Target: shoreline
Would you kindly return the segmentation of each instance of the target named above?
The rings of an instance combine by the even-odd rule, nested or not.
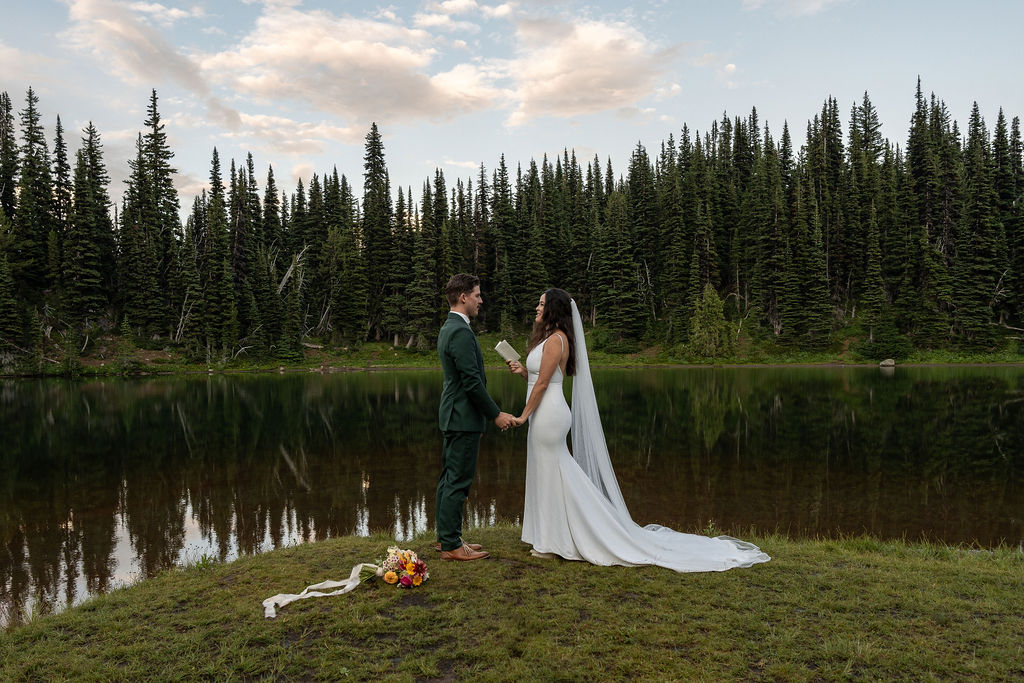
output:
[[[362,372],[407,371],[440,371],[440,364],[391,363],[387,364],[322,364],[314,367],[307,364],[271,365],[251,367],[206,367],[191,365],[166,370],[155,364],[128,371],[117,370],[112,366],[85,366],[70,375],[66,372],[36,373],[0,373],[0,379],[41,379],[54,378],[87,379],[109,377],[131,378],[161,376],[256,374],[286,374],[309,373],[329,374]],[[852,360],[792,361],[710,362],[657,361],[641,362],[627,359],[615,360],[591,361],[592,369],[632,369],[678,370],[719,369],[725,370],[746,369],[819,368],[879,368],[880,364],[872,361]],[[989,361],[967,360],[961,361],[935,360],[897,362],[895,368],[1024,367],[1024,358],[1017,360],[996,359]],[[485,363],[485,370],[504,370],[503,365]]]
[[[798,540],[775,534],[739,533],[773,557],[769,563],[723,572],[680,574],[658,567],[606,567],[531,557],[516,525],[468,529],[470,540],[483,543],[494,555],[490,560],[468,563],[442,562],[429,548],[433,538],[426,532],[398,546],[415,550],[429,565],[431,579],[418,589],[404,590],[385,585],[361,586],[347,595],[298,602],[281,609],[276,620],[263,618],[261,600],[279,592],[298,592],[315,581],[344,578],[358,562],[376,562],[395,541],[388,536],[340,537],[276,550],[223,563],[202,559],[191,567],[170,570],[67,609],[0,632],[0,678],[134,680],[200,678],[381,678],[405,680],[542,679],[572,672],[572,678],[656,678],[671,670],[678,678],[783,679],[889,678],[894,675],[1002,680],[1024,675],[1024,551],[1006,547],[983,550],[924,542],[882,541],[867,537]]]

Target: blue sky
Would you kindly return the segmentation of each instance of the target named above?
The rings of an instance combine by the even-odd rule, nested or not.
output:
[[[381,128],[393,185],[412,186],[417,197],[424,179],[440,166],[450,181],[475,175],[481,161],[490,172],[503,152],[511,168],[570,147],[582,161],[598,155],[622,172],[638,140],[652,150],[684,125],[703,132],[724,113],[746,116],[754,105],[777,139],[786,119],[798,144],[808,122],[829,95],[838,98],[845,126],[850,108],[867,90],[879,113],[884,136],[905,143],[916,79],[942,99],[962,125],[976,99],[991,130],[1000,106],[1010,118],[1024,112],[1018,43],[1024,3],[869,0],[652,0],[634,3],[512,0],[428,0],[389,3],[313,0],[5,0],[0,28],[0,86],[21,110],[27,86],[35,87],[48,129],[60,114],[73,151],[81,128],[91,119],[100,131],[118,199],[151,89],[156,87],[177,167],[183,208],[206,183],[213,146],[225,162],[253,153],[261,188],[268,164],[273,164],[279,187],[292,191],[296,180],[337,168],[361,188],[363,140],[372,120]]]

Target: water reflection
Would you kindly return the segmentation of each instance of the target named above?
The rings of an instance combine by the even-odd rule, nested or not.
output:
[[[17,623],[33,612],[45,613],[180,563],[211,556],[221,560],[338,535],[383,530],[402,540],[433,525],[433,496],[441,446],[434,415],[441,381],[436,370],[326,375],[246,376],[89,381],[0,381],[0,623]],[[885,537],[924,537],[985,545],[1021,542],[1024,504],[1019,474],[1024,454],[1024,368],[901,368],[888,377],[873,369],[789,368],[773,369],[607,370],[595,375],[610,447],[626,500],[636,520],[695,530],[713,519],[723,529],[777,529],[796,535],[870,532]],[[485,437],[468,511],[473,524],[519,519],[522,507],[526,431]],[[504,406],[522,406],[522,380],[495,371],[489,384]]]

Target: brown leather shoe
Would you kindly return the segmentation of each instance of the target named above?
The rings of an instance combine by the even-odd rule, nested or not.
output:
[[[489,557],[489,553],[485,551],[475,551],[470,548],[465,543],[457,549],[450,551],[441,551],[440,556],[442,560],[446,560],[467,561],[485,559]]]
[[[467,546],[472,550],[477,551],[481,551],[484,547],[480,544],[472,543],[463,543]],[[433,546],[434,551],[439,552],[441,551],[441,546],[440,542],[436,542]]]

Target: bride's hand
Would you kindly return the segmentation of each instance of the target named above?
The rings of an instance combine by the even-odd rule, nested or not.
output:
[[[515,418],[514,418],[513,422],[516,427],[517,427],[521,426],[527,422],[528,418],[520,416]]]
[[[514,374],[522,374],[522,366],[519,361],[508,361],[507,364],[510,370]]]

